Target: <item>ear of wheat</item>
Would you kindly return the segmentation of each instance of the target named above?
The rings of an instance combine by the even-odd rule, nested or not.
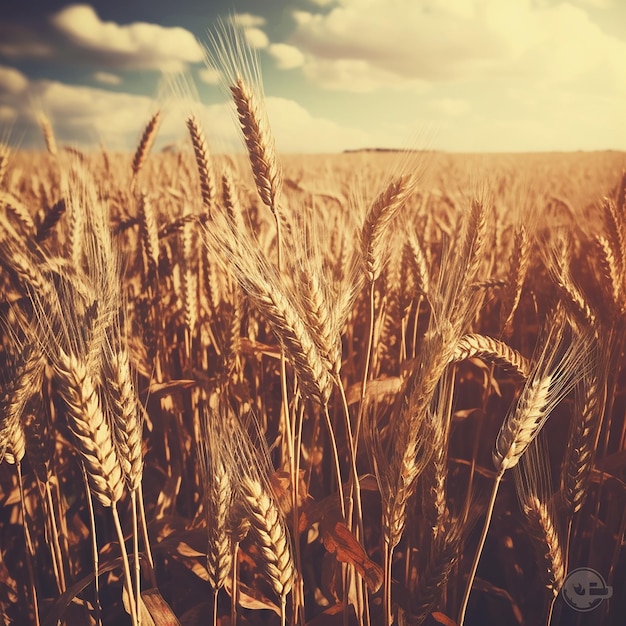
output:
[[[260,563],[268,582],[281,601],[282,621],[285,619],[286,598],[293,586],[296,573],[293,561],[291,541],[285,520],[275,498],[269,479],[269,460],[262,440],[256,441],[256,448],[250,436],[235,419],[230,419],[229,428],[231,442],[225,453],[232,455],[227,464],[231,474],[230,478],[238,505],[236,509],[243,518],[235,522],[237,526],[245,525],[259,553]],[[257,438],[262,437],[256,428]],[[218,444],[224,446],[225,441]]]
[[[542,350],[514,409],[509,412],[498,434],[492,456],[494,465],[499,472],[507,470],[515,465],[540,430],[554,408],[569,392],[588,370],[591,364],[590,339],[588,335],[575,333],[571,341],[566,338],[567,329],[557,322],[549,331],[545,338]]]
[[[226,221],[222,220],[222,229],[217,222],[205,230],[205,240],[218,257],[223,258],[227,253],[227,268],[231,271],[254,306],[264,315],[281,345],[287,358],[292,363],[305,393],[323,404],[327,403],[331,393],[333,384],[331,376],[332,366],[328,359],[321,354],[302,315],[277,273],[259,254],[251,245],[246,245],[245,240],[233,233]]]
[[[572,327],[573,338],[568,336],[567,318],[558,310],[553,313],[553,321],[542,339],[543,345],[538,355],[533,369],[515,405],[507,415],[497,436],[492,458],[497,473],[487,510],[487,514],[462,601],[458,621],[461,626],[464,621],[472,585],[493,512],[498,491],[503,476],[507,469],[515,467],[537,435],[556,406],[572,389],[590,367],[594,357],[591,347],[591,334],[578,331],[577,326]],[[534,511],[535,520],[544,526],[544,531],[548,533],[549,515],[544,511]]]
[[[207,142],[202,127],[196,117],[192,115],[187,120],[187,124],[193,147],[200,183],[201,195],[204,207],[210,217],[212,208],[216,195],[216,190],[215,177],[210,159]]]
[[[140,171],[155,140],[158,130],[161,118],[161,114],[158,110],[149,120],[144,130],[137,147],[132,162],[132,172],[133,178],[136,178]]]
[[[229,525],[234,496],[231,482],[232,477],[227,470],[228,457],[225,453],[225,429],[228,429],[228,417],[223,410],[217,412],[204,406],[200,415],[200,428],[198,444],[198,453],[203,490],[208,535],[207,566],[210,582],[216,593],[224,586],[227,578],[232,572],[232,540]]]
[[[539,436],[532,443],[514,473],[516,488],[522,509],[526,515],[532,541],[537,553],[540,566],[545,585],[556,597],[565,579],[565,553],[559,528],[557,513],[551,488],[548,461],[547,443],[545,437]]]

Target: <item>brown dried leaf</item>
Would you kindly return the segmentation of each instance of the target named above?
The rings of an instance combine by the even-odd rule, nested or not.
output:
[[[148,626],[152,624],[155,626],[180,626],[180,623],[171,608],[163,598],[157,589],[147,589],[141,593],[142,606],[141,607],[142,625]]]
[[[430,614],[432,619],[436,624],[440,624],[443,626],[457,626],[456,622],[444,614],[440,612],[434,612]]]
[[[321,525],[322,541],[327,551],[335,555],[339,562],[352,564],[363,578],[372,591],[375,592],[379,590],[383,581],[383,575],[382,568],[371,560],[344,522],[338,521],[331,526]]]
[[[250,587],[240,581],[239,580],[237,589],[239,605],[244,608],[253,610],[260,609],[270,610],[280,616],[281,614],[280,608],[270,599],[257,589]],[[228,579],[225,585],[227,592],[232,596],[231,579]]]
[[[148,391],[149,395],[158,398],[168,395],[170,395],[181,390],[192,388],[198,384],[195,380],[187,379],[181,379],[177,380],[172,380],[161,383],[151,383]]]

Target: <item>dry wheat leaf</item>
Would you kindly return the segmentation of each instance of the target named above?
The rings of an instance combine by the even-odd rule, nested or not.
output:
[[[322,541],[327,551],[335,555],[339,562],[352,564],[363,578],[372,591],[375,592],[379,590],[383,581],[383,569],[371,560],[344,522],[339,521],[330,527],[325,524],[321,524]]]
[[[182,379],[178,380],[172,380],[161,383],[151,383],[148,391],[149,395],[158,398],[186,389],[193,388],[197,384],[195,380],[187,379]]]
[[[171,608],[163,598],[157,589],[147,589],[141,593],[141,599],[142,603],[141,610],[141,621],[142,625],[149,626],[152,624],[155,626],[180,626],[180,622],[176,617]]]
[[[209,575],[205,565],[206,561],[206,558],[201,562],[196,559],[188,557],[185,558],[176,553],[172,553],[171,557],[186,569],[191,572],[200,579],[204,581],[209,581]]]
[[[78,595],[94,582],[94,573],[91,573],[79,580],[70,587],[60,596],[56,600],[42,622],[42,626],[56,626],[57,622],[60,621],[66,610]],[[121,570],[123,566],[122,557],[118,557],[101,564],[98,569],[98,575],[100,576],[113,570]]]
[[[258,609],[264,609],[271,610],[279,616],[281,615],[280,608],[271,600],[258,590],[247,585],[239,581],[237,589],[239,605],[243,608],[255,610]],[[232,582],[229,577],[225,585],[227,592],[232,596]]]
[[[440,612],[434,612],[430,614],[432,619],[436,624],[440,624],[443,626],[457,626],[456,622],[444,614]]]
[[[241,349],[243,354],[255,356],[265,355],[276,359],[280,359],[282,353],[278,347],[272,346],[243,337],[241,339]]]
[[[378,482],[376,478],[373,474],[364,474],[359,477],[359,482],[362,491],[378,492],[379,490]]]
[[[466,419],[476,413],[482,410],[478,408],[471,408],[469,409],[459,410],[454,412],[453,417],[454,421],[462,421]]]
[[[319,501],[310,500],[306,502],[301,513],[298,526],[298,530],[301,534],[317,522],[321,522],[325,519],[336,521],[341,519],[339,504],[336,494],[333,494]]]
[[[206,553],[201,552],[196,550],[186,543],[182,541],[176,545],[175,550],[179,555],[193,558],[202,557],[206,557]]]
[[[386,397],[395,395],[401,390],[403,382],[403,378],[399,377],[383,377],[368,381],[366,392],[366,404],[376,400],[380,400]],[[362,383],[358,382],[350,386],[347,391],[347,400],[349,405],[357,404],[360,400],[361,396]]]

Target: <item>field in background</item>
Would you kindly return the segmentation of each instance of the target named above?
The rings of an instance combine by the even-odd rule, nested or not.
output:
[[[458,619],[494,482],[501,482],[469,601],[465,624],[546,624],[595,624],[618,624],[626,612],[626,562],[622,548],[626,528],[625,383],[623,375],[626,299],[625,153],[494,155],[363,153],[274,157],[262,151],[252,158],[211,157],[199,127],[190,124],[194,153],[148,155],[146,144],[134,155],[87,154],[57,146],[49,153],[3,152],[0,170],[0,304],[2,312],[0,445],[0,611],[6,623],[25,624],[38,614],[43,624],[130,623],[134,604],[172,624],[345,624],[454,624]],[[613,596],[590,613],[575,612],[557,595],[568,571],[591,566],[613,587]],[[94,585],[94,536],[97,540],[98,591]]]

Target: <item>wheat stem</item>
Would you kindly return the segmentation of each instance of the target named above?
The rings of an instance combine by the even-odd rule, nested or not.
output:
[[[478,544],[472,563],[461,604],[457,621],[458,626],[463,626],[470,595],[479,562],[488,532],[493,512],[498,491],[505,469],[500,469],[495,479],[487,509],[485,520]]]
[[[133,626],[140,626],[139,622],[138,611],[139,607],[136,603],[133,587],[128,554],[126,547],[125,540],[120,521],[116,501],[111,504],[111,510],[123,562],[124,576],[124,582],[127,594],[131,618]]]
[[[35,553],[28,525],[26,503],[21,465],[21,461],[16,462],[19,491],[24,539],[26,548],[26,562],[29,580],[31,596],[33,605],[34,626],[39,626],[40,622],[38,596],[33,565],[33,561],[35,557]]]
[[[144,502],[143,489],[142,483],[140,483],[138,489],[138,502],[142,535],[144,543],[144,548],[150,569],[151,584],[152,588],[157,586],[156,581],[154,568],[155,568],[148,531],[147,521]]]
[[[132,490],[131,495],[132,525],[133,527],[133,554],[135,581],[135,600],[137,611],[138,622],[141,622],[141,567],[139,550],[138,537],[139,533],[138,528],[137,501],[137,490]]]
[[[91,535],[91,544],[92,558],[94,573],[94,604],[96,624],[100,625],[102,621],[101,613],[102,609],[100,599],[100,585],[99,562],[99,552],[97,538],[95,515],[93,503],[93,497],[90,489],[88,475],[84,464],[81,464],[81,471],[84,483]]]

